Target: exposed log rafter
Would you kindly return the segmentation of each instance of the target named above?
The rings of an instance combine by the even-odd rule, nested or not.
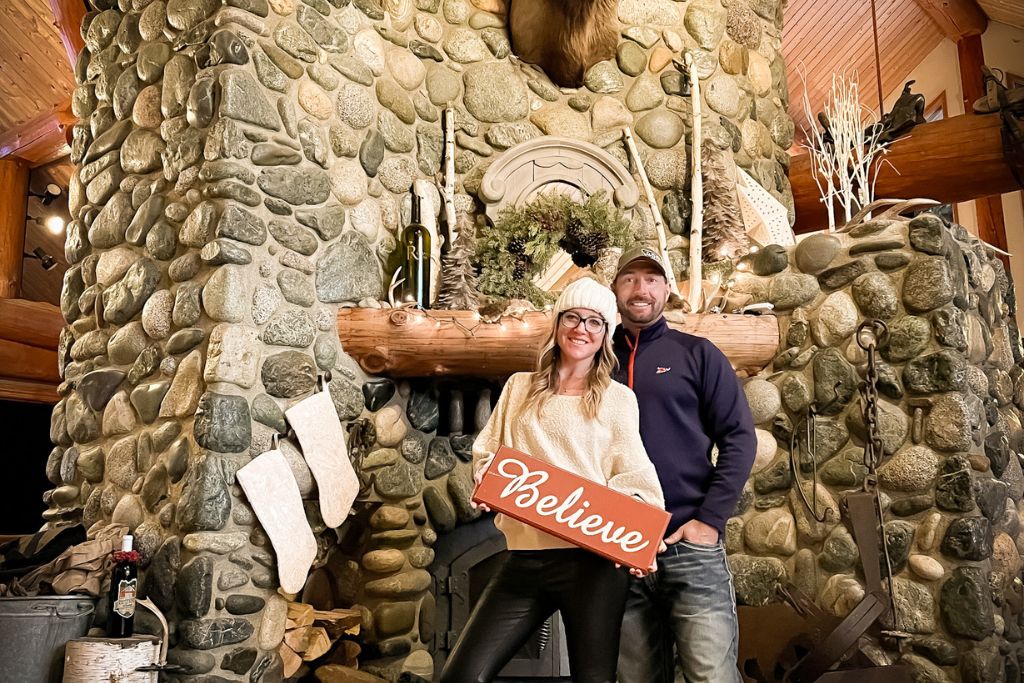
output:
[[[58,29],[63,44],[67,53],[69,62],[72,67],[76,65],[78,56],[84,46],[84,41],[81,30],[82,22],[86,13],[86,8],[83,0],[48,0],[54,17],[54,24]]]
[[[0,158],[16,157],[25,161],[33,168],[44,165],[67,156],[70,152],[70,135],[72,127],[77,120],[70,110],[70,103],[53,111],[42,114],[18,127],[0,134]]]
[[[947,38],[954,42],[958,42],[967,36],[979,36],[987,29],[988,19],[985,13],[974,0],[914,0],[933,21]]]
[[[1000,118],[995,115],[962,115],[916,126],[909,137],[893,144],[885,158],[893,167],[884,166],[880,171],[874,196],[903,198],[926,197],[945,203],[962,202],[1021,189],[1003,155]],[[814,232],[827,226],[827,216],[817,187],[814,182],[808,154],[792,157],[789,173],[796,213],[795,233]]]

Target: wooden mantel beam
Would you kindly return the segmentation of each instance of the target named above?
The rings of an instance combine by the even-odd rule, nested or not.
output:
[[[76,65],[78,56],[84,46],[84,40],[82,36],[81,26],[86,13],[85,3],[81,0],[48,0],[54,17],[54,24],[58,29],[63,44],[67,53],[69,62],[72,67]]]
[[[70,137],[72,128],[77,121],[70,109],[70,101],[52,111],[44,113],[16,128],[0,133],[0,158],[15,157],[23,160],[34,168],[67,156],[70,152]]]
[[[987,29],[988,17],[975,0],[914,0],[933,21],[944,35],[955,43],[966,37],[974,35],[981,35]]]
[[[912,198],[921,197],[934,199],[943,203],[962,202],[1021,189],[1004,157],[1001,136],[1002,123],[998,115],[962,115],[916,126],[907,138],[893,144],[885,159],[893,166],[883,165],[875,187],[875,197]],[[811,165],[807,153],[792,157],[789,172],[796,213],[795,233],[816,231],[827,226],[827,215],[811,173]]]
[[[441,310],[425,312],[405,309],[342,308],[338,311],[337,322],[338,335],[344,349],[367,373],[395,377],[462,376],[483,377],[503,377],[516,372],[534,370],[544,343],[550,334],[552,319],[551,312],[529,312],[520,317],[504,317],[500,323],[483,323],[474,312]],[[775,316],[698,314],[686,315],[676,311],[665,314],[671,327],[709,339],[719,347],[737,370],[752,374],[761,370],[773,359],[779,344],[779,328]]]

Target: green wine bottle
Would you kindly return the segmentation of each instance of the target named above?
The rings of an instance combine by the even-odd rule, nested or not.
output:
[[[401,300],[405,303],[413,303],[420,308],[428,308],[430,304],[431,268],[430,256],[431,250],[431,239],[428,230],[421,222],[420,197],[415,193],[411,193],[411,214],[410,221],[404,229],[402,238],[403,246],[402,273],[405,279],[402,288]]]

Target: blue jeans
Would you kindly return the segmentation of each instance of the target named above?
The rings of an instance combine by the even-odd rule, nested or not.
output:
[[[678,652],[684,677],[688,683],[741,683],[737,667],[738,645],[738,624],[732,578],[722,543],[712,546],[679,541],[658,557],[658,571],[644,578],[631,581],[621,633],[618,678],[620,683],[673,683],[675,670],[674,645]]]

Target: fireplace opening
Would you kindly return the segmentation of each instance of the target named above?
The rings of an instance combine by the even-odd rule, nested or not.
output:
[[[430,644],[434,659],[435,676],[439,675],[450,652],[462,631],[476,603],[491,577],[496,573],[508,555],[504,537],[493,523],[494,514],[489,514],[439,537],[434,547],[435,558],[429,570],[433,577],[432,589],[436,603],[434,641]],[[533,683],[568,680],[569,668],[565,637],[560,615],[556,612],[539,628],[500,673],[496,680],[511,683],[522,681]]]

